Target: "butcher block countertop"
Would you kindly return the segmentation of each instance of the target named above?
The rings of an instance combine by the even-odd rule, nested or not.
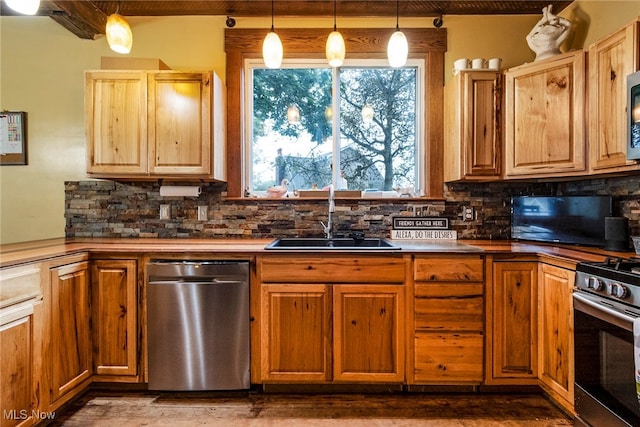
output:
[[[266,250],[265,246],[274,239],[164,239],[150,238],[106,239],[100,238],[88,239],[67,239],[61,238],[4,245],[0,245],[0,267],[6,267],[45,260],[77,253],[126,253],[130,254],[159,253],[184,253],[186,258],[191,254],[200,254],[204,253],[257,255],[262,254],[290,254],[294,253],[315,254],[337,253],[337,251]],[[636,255],[632,252],[610,252],[595,248],[557,245],[499,240],[414,241],[392,240],[402,250],[362,250],[358,251],[348,250],[343,251],[360,255],[367,254],[399,253],[403,254],[440,253],[512,254],[523,254],[542,255],[572,261],[601,261],[607,256],[629,257]]]

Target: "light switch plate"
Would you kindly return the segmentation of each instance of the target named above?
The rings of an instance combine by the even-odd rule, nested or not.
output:
[[[159,216],[161,220],[169,220],[170,218],[170,205],[166,204],[162,204],[161,206],[160,204],[160,212]]]
[[[208,206],[198,206],[198,210],[197,214],[198,218],[198,221],[207,221],[208,219]]]

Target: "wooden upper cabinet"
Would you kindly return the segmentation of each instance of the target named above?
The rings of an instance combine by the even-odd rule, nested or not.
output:
[[[505,75],[505,177],[552,177],[584,174],[586,170],[585,107],[585,55],[582,49],[509,69]]]
[[[89,174],[96,175],[120,173],[130,175],[145,175],[148,169],[146,124],[147,94],[146,73],[138,71],[88,71],[85,76],[85,118],[87,145],[87,170]]]
[[[640,169],[640,163],[626,158],[627,131],[627,91],[626,76],[640,69],[640,19],[637,18],[629,24],[612,34],[590,45],[588,51],[589,73],[589,129],[590,169],[591,173],[617,172]]]
[[[88,156],[87,172],[93,177],[118,178],[191,178],[226,181],[226,153],[225,92],[220,78],[213,72],[151,71],[88,71],[86,75],[86,117]]]
[[[223,152],[214,153],[213,149],[224,145],[223,121],[222,86],[220,79],[214,73],[191,73],[163,71],[149,74],[148,83],[148,135],[151,152],[150,173],[156,175],[210,175],[219,180],[225,180]],[[217,167],[213,167],[215,158]]]
[[[448,82],[445,88],[445,129],[444,174],[445,181],[498,179],[501,175],[502,119],[502,75],[499,71],[461,71]]]

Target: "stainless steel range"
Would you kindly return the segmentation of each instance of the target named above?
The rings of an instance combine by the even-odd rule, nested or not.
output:
[[[577,424],[596,427],[603,426],[640,426],[640,405],[636,388],[633,323],[635,319],[640,317],[640,258],[608,258],[603,262],[586,262],[578,264],[576,271],[576,281],[573,296],[574,304],[575,360],[575,407],[577,414]]]

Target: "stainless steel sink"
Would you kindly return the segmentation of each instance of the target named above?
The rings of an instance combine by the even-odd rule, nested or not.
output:
[[[281,238],[275,240],[266,246],[265,249],[276,250],[371,250],[398,250],[402,249],[388,240],[383,238],[285,238]]]

